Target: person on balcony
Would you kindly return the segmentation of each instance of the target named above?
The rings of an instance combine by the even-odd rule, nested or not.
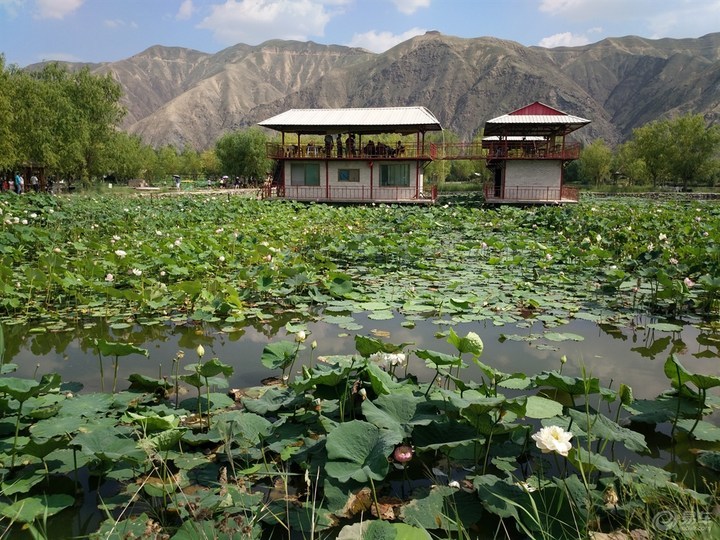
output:
[[[349,134],[346,140],[346,151],[347,157],[356,157],[355,154],[355,139],[353,134]]]
[[[375,153],[375,145],[372,139],[370,140],[369,140],[364,149],[364,152],[366,156],[374,157]]]
[[[331,134],[326,134],[324,139],[325,149],[325,156],[330,157],[333,147],[333,138]]]
[[[342,138],[342,134],[338,133],[336,139],[337,152],[337,156],[338,158],[342,158],[343,148]]]

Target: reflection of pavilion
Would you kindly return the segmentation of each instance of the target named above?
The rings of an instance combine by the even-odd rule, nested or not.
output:
[[[563,170],[566,163],[579,157],[580,143],[566,141],[566,135],[587,124],[589,120],[567,114],[539,102],[535,103],[486,122],[484,131],[483,148],[486,153],[487,166],[493,173],[493,182],[485,187],[485,198],[487,202],[502,204],[524,204],[577,202],[579,195],[577,190],[563,185]]]
[[[267,144],[267,155],[277,162],[272,184],[265,187],[265,196],[278,196],[296,200],[352,202],[393,202],[422,203],[434,200],[434,193],[427,199],[424,193],[424,167],[436,157],[437,146],[425,142],[425,132],[442,130],[435,116],[424,107],[387,107],[381,108],[333,109],[293,109],[261,122],[260,126],[281,132],[281,142]],[[397,134],[398,138],[387,144],[374,140],[372,135]]]

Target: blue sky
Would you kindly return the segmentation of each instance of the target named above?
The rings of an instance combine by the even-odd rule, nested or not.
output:
[[[517,41],[522,44],[550,47],[592,43],[607,37],[634,35],[650,38],[670,37],[674,38],[695,37],[720,30],[720,0],[270,0],[0,0],[0,51],[5,57],[5,65],[16,64],[22,67],[43,60],[102,62],[124,59],[155,45],[176,46],[212,53],[238,43],[255,45],[270,39],[288,39],[362,47],[375,52],[382,52],[402,41],[430,30],[465,38],[487,36]]]

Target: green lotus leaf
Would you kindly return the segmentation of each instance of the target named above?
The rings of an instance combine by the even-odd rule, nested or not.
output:
[[[424,399],[410,394],[396,393],[380,395],[374,402],[370,400],[365,400],[362,404],[362,411],[367,421],[382,429],[393,431],[400,433],[405,437],[410,435],[416,410],[419,403],[424,401]]]
[[[559,342],[566,341],[583,341],[584,337],[577,334],[572,333],[568,333],[546,332],[544,335],[545,338],[551,341]]]
[[[216,357],[199,365],[198,374],[206,378],[214,377],[221,374],[226,377],[230,377],[234,370],[234,368],[221,362]]]
[[[126,460],[131,462],[140,463],[145,457],[145,453],[139,450],[134,440],[119,433],[116,429],[106,428],[76,435],[71,444],[80,448],[83,453],[94,456],[103,461],[111,463],[121,460]]]
[[[111,342],[101,339],[96,339],[95,344],[102,355],[109,356],[125,356],[133,354],[139,354],[148,357],[150,352],[146,349],[137,347],[129,343]]]
[[[712,469],[712,470],[720,472],[720,451],[704,451],[700,453],[696,461],[703,466]]]
[[[538,419],[550,418],[562,415],[564,406],[556,401],[545,398],[541,396],[532,395],[527,397],[526,412],[526,417]]]
[[[576,425],[584,427],[589,425],[592,434],[594,438],[610,441],[621,442],[630,450],[637,452],[648,452],[649,450],[643,435],[635,431],[623,427],[607,417],[601,414],[596,414],[570,409],[567,413]]]
[[[288,341],[278,341],[267,345],[264,347],[261,358],[261,363],[269,369],[284,369],[292,364],[296,357],[298,350],[298,344]]]
[[[380,429],[372,424],[359,420],[353,420],[346,423],[341,424],[330,432],[327,436],[326,446],[328,458],[325,468],[328,475],[341,481],[346,482],[351,479],[360,482],[365,482],[384,479],[389,469],[388,457],[392,452],[396,444],[402,442],[402,434],[397,432],[388,432]]]
[[[671,355],[666,361],[664,365],[664,371],[666,375],[671,381],[673,387],[678,388],[689,382],[693,384],[700,390],[705,390],[720,386],[720,376],[713,376],[698,374],[694,374],[690,372],[683,366],[675,355]]]
[[[24,402],[33,396],[35,396],[54,388],[58,388],[60,384],[60,376],[56,374],[43,375],[40,381],[33,380],[14,377],[6,377],[0,378],[0,393],[5,393],[20,402]]]
[[[720,427],[717,426],[705,420],[701,420],[697,422],[694,420],[689,418],[687,419],[682,419],[677,422],[677,427],[691,434],[696,440],[708,442],[720,442]]]
[[[73,505],[75,501],[72,496],[64,494],[55,494],[51,495],[43,495],[31,496],[20,499],[2,509],[0,513],[8,519],[22,523],[31,523],[38,518],[46,516],[52,516]]]
[[[259,398],[242,398],[243,406],[249,411],[260,415],[264,415],[278,411],[284,408],[291,408],[302,403],[306,402],[305,397],[296,393],[292,388],[276,386],[271,386],[265,390]]]
[[[155,414],[146,415],[133,413],[132,411],[127,411],[123,418],[124,421],[131,422],[140,425],[144,432],[150,432],[168,430],[173,429],[178,427],[180,422],[180,418],[174,415],[170,415],[162,416]]]
[[[414,351],[417,357],[426,360],[426,363],[436,366],[461,366],[463,363],[460,357],[429,350],[422,349]]]
[[[479,439],[476,430],[471,426],[465,423],[461,423],[454,421],[446,421],[444,422],[435,422],[425,426],[417,426],[413,431],[413,439],[416,449],[420,450],[424,449],[445,451],[461,446],[472,445]]]

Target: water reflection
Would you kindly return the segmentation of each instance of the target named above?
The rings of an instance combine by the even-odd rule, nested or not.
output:
[[[112,372],[109,358],[103,358],[105,381],[101,379],[100,358],[94,342],[98,339],[130,343],[148,350],[150,356],[132,355],[120,358],[119,373],[119,389],[127,387],[127,378],[132,372],[151,377],[171,376],[172,361],[178,351],[185,351],[185,364],[197,361],[196,347],[201,343],[206,350],[205,359],[216,357],[236,370],[229,383],[234,387],[256,386],[265,377],[276,375],[262,366],[260,359],[264,346],[272,341],[294,338],[283,329],[287,321],[280,318],[234,328],[221,327],[207,323],[191,324],[181,321],[145,326],[136,325],[115,330],[103,322],[56,332],[39,332],[31,327],[19,324],[4,327],[6,346],[5,361],[19,364],[18,374],[26,378],[49,372],[60,373],[64,381],[76,381],[83,385],[86,393],[110,388]],[[563,355],[569,360],[562,370],[566,375],[580,375],[583,369],[588,375],[599,378],[603,385],[617,388],[620,382],[632,387],[637,398],[653,398],[670,387],[662,365],[670,354],[675,354],[689,371],[717,375],[720,355],[720,336],[718,332],[685,325],[680,332],[664,332],[634,324],[625,328],[576,319],[567,325],[551,329],[554,334],[564,333],[582,336],[582,341],[556,341],[543,338],[544,327],[541,322],[526,321],[517,326],[496,326],[491,323],[456,323],[452,327],[460,336],[472,330],[482,337],[485,345],[482,361],[504,372],[522,372],[529,375],[558,368]],[[414,321],[414,328],[403,326],[401,317],[386,321],[374,321],[361,314],[354,314],[353,318],[362,329],[350,331],[324,322],[307,322],[309,340],[319,343],[314,355],[354,354],[354,334],[368,335],[378,330],[386,341],[394,343],[409,342],[414,344],[408,349],[430,349],[451,354],[455,352],[446,341],[447,321],[428,320]],[[411,355],[409,370],[423,380],[432,378],[433,371]],[[482,373],[476,365],[470,365],[463,375],[466,380],[480,381]],[[301,353],[298,364],[310,361],[310,347]],[[511,334],[518,339],[506,339]]]

